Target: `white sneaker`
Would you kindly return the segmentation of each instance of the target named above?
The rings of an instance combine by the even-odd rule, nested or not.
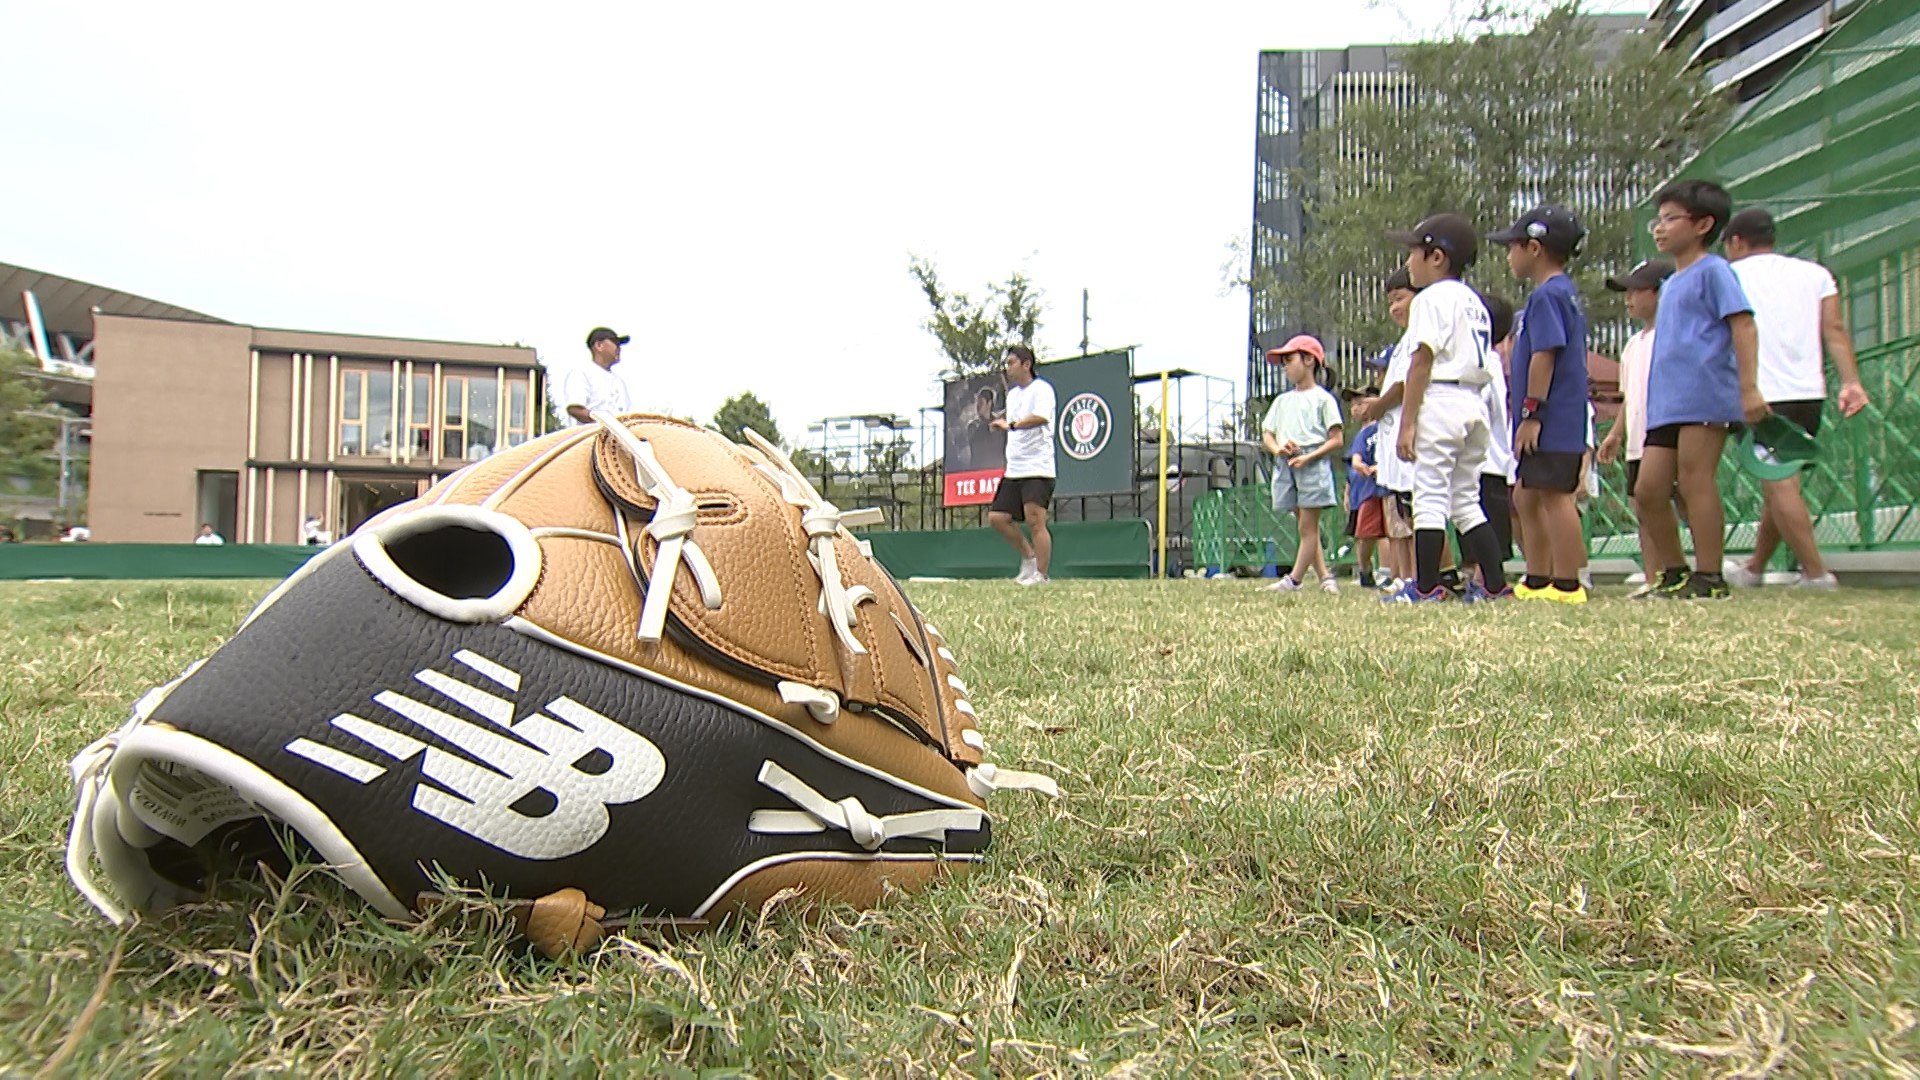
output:
[[[1335,577],[1329,576],[1321,579],[1320,584],[1322,591],[1331,594],[1337,594],[1339,591],[1338,583]]]
[[[1020,564],[1015,581],[1022,584],[1026,584],[1028,579],[1038,575],[1037,560],[1033,559],[1023,559]]]
[[[1802,577],[1795,587],[1803,590],[1824,592],[1836,590],[1841,586],[1835,575],[1830,571],[1816,578]]]
[[[1593,586],[1590,567],[1581,567],[1577,573],[1577,578],[1583,588],[1592,589]]]
[[[1629,586],[1643,586],[1647,584],[1647,577],[1643,571],[1636,571],[1625,578],[1622,584]]]
[[[1743,588],[1752,588],[1761,586],[1763,582],[1762,575],[1755,573],[1744,562],[1728,559],[1723,562],[1723,577],[1733,586]]]
[[[1302,583],[1294,579],[1289,575],[1282,575],[1277,581],[1264,587],[1264,591],[1274,591],[1286,593],[1300,592],[1304,587]]]

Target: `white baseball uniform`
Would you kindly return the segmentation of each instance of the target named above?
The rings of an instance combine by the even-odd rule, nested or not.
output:
[[[1479,477],[1487,457],[1491,435],[1482,389],[1499,363],[1492,355],[1490,318],[1480,297],[1458,279],[1447,279],[1423,289],[1413,300],[1406,339],[1412,352],[1424,346],[1433,356],[1427,391],[1416,422],[1413,501],[1415,529],[1444,529],[1449,520],[1462,535],[1487,521],[1480,505]]]

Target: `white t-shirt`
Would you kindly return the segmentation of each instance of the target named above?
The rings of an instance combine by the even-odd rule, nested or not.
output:
[[[574,364],[563,373],[558,384],[559,400],[563,413],[566,408],[577,405],[585,407],[591,412],[604,412],[620,414],[632,411],[628,390],[624,381],[611,371],[590,360],[583,360]],[[582,422],[566,416],[567,423],[571,426]]]
[[[1413,485],[1413,465],[1399,458],[1397,451],[1397,430],[1403,407],[1396,406],[1383,413],[1376,423],[1376,461],[1379,485],[1391,491],[1410,493]],[[1412,349],[1408,339],[1404,338],[1392,348],[1381,388],[1383,393],[1404,382],[1411,361]]]
[[[1825,399],[1827,395],[1819,310],[1824,299],[1838,294],[1834,277],[1825,267],[1813,262],[1766,252],[1741,259],[1731,265],[1753,310],[1758,336],[1758,383],[1763,396],[1770,402]]]
[[[1496,368],[1494,380],[1481,387],[1480,393],[1487,410],[1489,425],[1489,440],[1486,457],[1481,470],[1482,475],[1502,477],[1510,486],[1516,481],[1517,459],[1512,446],[1512,428],[1509,422],[1506,382],[1498,377],[1499,358],[1497,353],[1489,353]]]
[[[1498,369],[1497,356],[1489,367],[1488,356],[1492,351],[1490,318],[1482,299],[1459,279],[1445,279],[1417,293],[1411,307],[1406,340],[1413,351],[1424,344],[1433,354],[1430,382],[1437,385],[1456,384],[1477,391]]]
[[[224,545],[224,539],[217,533],[197,535],[194,541],[196,545],[208,546]]]
[[[1623,413],[1618,422],[1626,424],[1625,455],[1627,461],[1639,461],[1643,454],[1647,429],[1647,398],[1655,331],[1651,325],[1630,336],[1623,349],[1619,361],[1621,388],[1623,396]]]
[[[1032,416],[1044,417],[1046,421],[1043,425],[1011,429],[1007,439],[1005,476],[1012,479],[1056,477],[1053,441],[1056,413],[1056,399],[1053,387],[1045,379],[1035,378],[1025,387],[1009,385],[1005,396],[1006,418],[1010,423]]]

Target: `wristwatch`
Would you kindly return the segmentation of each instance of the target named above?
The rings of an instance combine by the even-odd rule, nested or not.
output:
[[[1523,399],[1520,412],[1520,419],[1523,423],[1528,420],[1539,420],[1545,402],[1540,399],[1529,397]]]

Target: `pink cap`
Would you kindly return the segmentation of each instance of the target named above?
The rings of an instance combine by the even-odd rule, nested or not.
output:
[[[1324,348],[1321,342],[1313,336],[1303,334],[1294,336],[1279,348],[1268,350],[1265,355],[1268,363],[1282,363],[1287,355],[1294,353],[1306,353],[1324,364]]]

